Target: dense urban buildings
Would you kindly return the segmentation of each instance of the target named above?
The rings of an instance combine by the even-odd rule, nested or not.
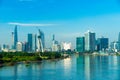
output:
[[[54,52],[58,52],[62,49],[61,48],[58,41],[55,40],[55,35],[53,35],[52,44],[52,51]]]
[[[81,53],[85,51],[85,38],[83,37],[77,37],[76,40],[76,51]]]
[[[5,52],[11,51],[12,52],[18,51],[19,52],[23,52],[21,51],[28,52],[39,52],[50,51],[54,52],[67,51],[71,51],[72,49],[72,44],[70,41],[69,43],[65,42],[59,42],[56,40],[55,39],[55,35],[53,35],[52,40],[52,44],[50,48],[45,47],[45,37],[43,32],[39,29],[38,30],[38,34],[30,33],[27,35],[27,41],[22,42],[18,41],[18,35],[17,24],[14,29],[14,32],[12,32],[12,38],[11,42],[12,44],[11,49],[9,45],[5,44],[4,44],[1,46],[0,47],[1,50]],[[109,38],[103,38],[105,37],[97,38],[97,41],[96,38],[96,33],[89,31],[87,31],[84,35],[83,37],[76,37],[76,51],[80,53],[88,52],[92,52],[96,51],[101,52],[119,52],[120,50],[120,33],[119,31],[118,37],[118,41],[114,41],[110,43],[110,46],[109,43]]]
[[[110,46],[110,50],[114,52],[118,52],[120,49],[119,47],[120,43],[117,41],[113,41],[115,42],[111,42]]]
[[[98,51],[104,51],[104,53],[107,49],[108,51],[109,45],[109,39],[107,38],[102,37],[97,39],[96,41],[96,37],[95,33],[93,33],[89,31],[87,32],[86,32],[84,37],[77,37],[76,40],[76,51],[80,53],[87,52],[93,52],[97,50]]]
[[[112,52],[119,52],[120,50],[120,33],[119,31],[118,37],[118,41],[114,41],[110,43],[110,48],[108,49]]]

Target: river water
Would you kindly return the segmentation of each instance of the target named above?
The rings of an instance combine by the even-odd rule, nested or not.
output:
[[[0,70],[0,80],[120,80],[120,56],[86,56],[88,55],[84,56],[78,54],[74,54],[76,55],[73,55],[69,58],[64,59],[60,60],[48,60],[40,62],[32,62],[28,64],[27,65],[23,63],[14,65],[15,66],[11,66],[1,67]]]

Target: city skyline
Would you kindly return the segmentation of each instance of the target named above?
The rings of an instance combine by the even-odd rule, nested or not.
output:
[[[0,13],[1,11],[0,20],[0,30],[2,30],[0,33],[2,38],[0,40],[0,44],[12,44],[11,41],[11,32],[13,32],[14,28],[15,25],[18,24],[18,29],[19,41],[27,41],[27,39],[26,38],[28,33],[37,33],[37,31],[36,26],[40,28],[45,34],[45,39],[47,40],[46,44],[48,44],[45,46],[50,46],[52,41],[52,35],[55,34],[56,36],[56,40],[60,41],[65,41],[72,42],[73,45],[75,45],[75,41],[76,37],[78,37],[84,35],[84,31],[85,32],[88,30],[94,31],[97,35],[96,34],[97,38],[101,36],[107,37],[110,38],[110,42],[116,40],[117,42],[118,38],[119,30],[120,22],[119,24],[120,18],[120,4],[119,0],[103,0],[99,1],[91,0],[68,0],[63,0],[59,1],[51,0],[52,1],[47,0],[43,1],[35,0],[16,0],[12,1],[6,0],[1,0],[0,3]],[[9,12],[9,16],[8,14]]]

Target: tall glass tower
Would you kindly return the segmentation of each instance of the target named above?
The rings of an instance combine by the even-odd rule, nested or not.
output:
[[[120,42],[120,31],[118,37],[118,42]]]
[[[97,50],[100,51],[104,51],[108,48],[109,44],[109,39],[107,38],[101,37],[103,38],[98,38],[97,41]]]
[[[85,33],[85,51],[94,51],[95,49],[95,44],[96,40],[95,37],[95,33],[93,33],[89,31]]]
[[[16,49],[16,47],[18,40],[17,27],[17,26],[16,24],[14,31],[14,49]]]
[[[118,40],[118,49],[120,52],[120,33],[119,31]]]
[[[77,37],[76,40],[76,48],[77,52],[80,52],[81,53],[85,51],[85,38],[83,37]]]
[[[38,49],[40,52],[44,52],[45,46],[45,42],[44,33],[39,29],[38,41],[39,41]]]
[[[35,52],[37,48],[37,42],[36,44],[37,40],[36,42],[37,38],[36,40],[37,36],[35,33],[35,35],[30,33],[28,35],[28,51],[31,52]]]

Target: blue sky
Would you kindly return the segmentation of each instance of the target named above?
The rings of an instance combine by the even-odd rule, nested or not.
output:
[[[45,33],[46,41],[46,46],[50,46],[52,38],[52,34],[55,34],[56,38],[56,40],[61,41],[73,42],[72,43],[74,48],[75,46],[75,38],[78,36],[83,36],[85,31],[90,30],[94,32],[95,32],[97,37],[104,36],[110,38],[110,42],[111,41],[117,40],[118,33],[120,28],[120,0],[0,0],[0,38],[0,44],[4,44],[3,43],[7,44],[11,44],[11,33],[14,29],[14,25],[19,23],[20,24],[18,29],[19,41],[21,41],[23,42],[27,40],[27,33],[37,33],[36,25],[39,25],[39,28]],[[25,26],[28,25],[29,23],[29,26]]]

